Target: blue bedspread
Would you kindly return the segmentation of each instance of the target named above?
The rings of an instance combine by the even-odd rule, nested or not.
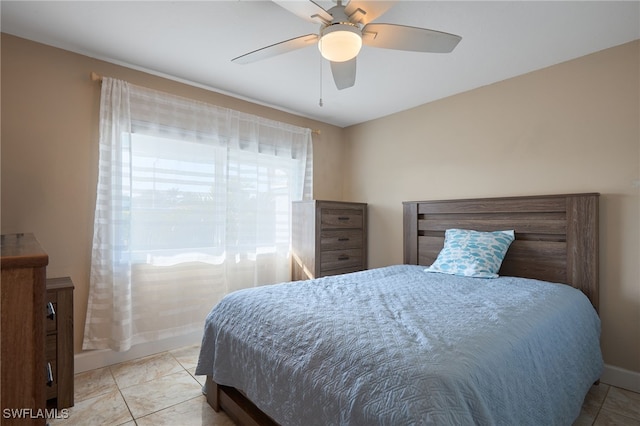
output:
[[[240,389],[261,409],[282,425],[521,425],[570,425],[579,413],[588,388],[600,377],[603,365],[599,344],[600,320],[585,295],[569,286],[519,278],[478,279],[424,272],[424,266],[400,265],[332,277],[247,289],[228,294],[208,315],[196,374],[213,376],[215,382]]]

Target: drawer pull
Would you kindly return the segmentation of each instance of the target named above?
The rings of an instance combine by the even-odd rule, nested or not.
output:
[[[46,383],[48,387],[52,387],[53,385],[54,380],[52,368],[50,363],[48,361],[46,368],[46,375],[47,379]]]
[[[345,260],[349,260],[350,257],[347,255],[343,254],[338,257],[338,260],[344,261]]]
[[[54,320],[55,318],[56,313],[53,304],[50,302],[48,302],[47,305],[47,318],[51,319],[49,320]]]
[[[339,218],[338,216],[338,220],[342,221],[346,221],[350,220],[350,217],[344,216],[340,216]]]
[[[351,239],[344,237],[340,237],[342,238],[338,238],[338,241],[343,242],[348,241]]]

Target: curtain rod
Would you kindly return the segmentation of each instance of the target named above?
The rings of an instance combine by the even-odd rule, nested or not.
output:
[[[92,71],[91,73],[90,71],[90,79],[95,82],[96,81],[102,82],[103,78],[103,76],[97,73]],[[322,132],[318,129],[312,129],[311,132],[315,135],[320,135],[321,133]]]

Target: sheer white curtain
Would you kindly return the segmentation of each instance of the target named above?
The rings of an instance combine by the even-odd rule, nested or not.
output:
[[[311,197],[312,151],[310,130],[135,86],[119,80],[103,78],[100,111],[100,152],[89,297],[83,349],[111,349],[124,352],[134,345],[202,330],[205,315],[222,296],[233,290],[290,280],[290,202]]]

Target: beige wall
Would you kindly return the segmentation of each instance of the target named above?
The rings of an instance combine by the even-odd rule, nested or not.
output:
[[[343,132],[340,128],[148,74],[11,36],[2,33],[1,72],[2,97],[1,102],[1,233],[33,232],[49,255],[48,277],[70,276],[75,284],[74,307],[75,332],[74,340],[76,352],[80,352],[87,301],[98,154],[98,127],[100,84],[89,79],[90,72],[126,80],[132,83],[296,125],[320,130],[322,134],[314,136],[314,197],[340,200],[342,196],[342,162]]]
[[[623,369],[640,372],[640,79],[640,42],[634,42],[548,68],[434,102],[403,112],[346,129],[348,175],[345,182],[345,199],[370,202],[369,240],[370,268],[402,262],[401,202],[411,200],[588,192],[601,192],[600,245],[602,344],[605,362]]]

